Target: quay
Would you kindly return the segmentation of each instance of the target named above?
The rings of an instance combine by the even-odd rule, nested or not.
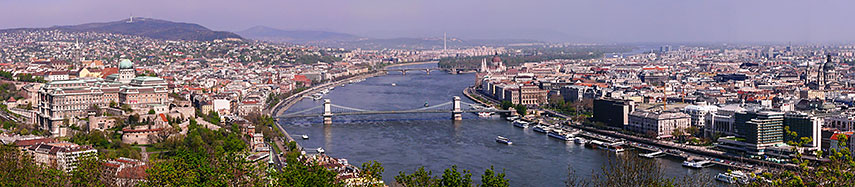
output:
[[[568,121],[567,125],[561,122],[561,128],[568,131],[576,128],[584,132],[579,135],[589,138],[612,143],[623,141],[628,142],[624,144],[637,149],[653,152],[664,151],[665,155],[673,156],[678,158],[687,159],[698,157],[710,157],[709,162],[727,167],[740,169],[750,171],[756,171],[765,169],[780,168],[796,169],[799,166],[792,164],[782,164],[759,160],[749,159],[728,155],[720,151],[710,150],[703,148],[693,148],[690,146],[675,144],[661,141],[651,140],[645,138],[637,137],[616,132],[598,129],[591,127],[585,127],[578,123],[572,124],[572,119],[568,116],[551,110],[540,108],[542,110],[551,115],[560,117]],[[475,98],[476,96],[484,99],[490,102],[499,102],[482,94],[477,92],[474,87],[467,87],[463,92],[466,96],[475,101],[489,106],[489,104]],[[745,164],[743,163],[749,163],[754,165]],[[738,161],[730,161],[732,160],[740,160]]]

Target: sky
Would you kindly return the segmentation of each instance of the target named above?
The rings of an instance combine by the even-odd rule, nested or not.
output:
[[[289,30],[319,30],[341,32],[377,38],[412,37],[441,37],[445,31],[449,36],[470,39],[530,39],[560,42],[776,42],[855,42],[855,10],[855,1],[847,0],[300,0],[140,0],[0,0],[0,28],[39,27],[113,21],[135,16],[201,24],[214,30],[239,31],[258,25]]]

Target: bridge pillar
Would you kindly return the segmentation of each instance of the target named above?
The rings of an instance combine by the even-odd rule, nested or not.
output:
[[[425,69],[427,75],[430,75],[431,71],[430,69]]]
[[[333,115],[331,111],[331,104],[330,99],[326,99],[324,100],[323,109],[324,107],[323,120],[325,125],[329,125],[332,124],[332,117]]]
[[[455,121],[461,121],[462,119],[462,114],[463,112],[461,108],[460,102],[460,98],[459,96],[455,96],[454,95],[453,100],[452,119]]]
[[[401,69],[402,75],[406,75],[406,70],[402,69],[402,71]]]

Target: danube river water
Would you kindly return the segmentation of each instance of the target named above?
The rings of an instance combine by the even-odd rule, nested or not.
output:
[[[422,166],[433,171],[433,175],[441,175],[442,171],[452,165],[472,171],[474,181],[479,181],[484,170],[492,166],[499,170],[504,170],[512,186],[563,186],[570,168],[584,178],[592,175],[592,171],[598,171],[614,153],[587,148],[570,142],[565,143],[527,129],[515,128],[509,122],[498,117],[481,118],[471,113],[466,113],[462,122],[452,122],[450,113],[418,113],[362,116],[334,116],[332,125],[324,125],[319,117],[280,120],[280,125],[293,136],[307,134],[310,138],[306,140],[296,140],[309,151],[322,146],[329,156],[348,159],[351,164],[358,166],[367,161],[376,160],[382,163],[385,169],[383,180],[391,184],[400,170],[409,173]],[[475,74],[451,74],[435,71],[428,75],[423,71],[411,71],[404,75],[397,72],[336,88],[323,97],[337,105],[370,110],[396,110],[422,108],[424,103],[439,104],[451,101],[453,96],[460,96],[463,102],[476,103],[464,97],[461,90],[475,83]],[[662,166],[668,176],[675,177],[705,173],[710,178],[723,170],[719,168],[690,169],[682,167],[680,159],[656,158],[657,162]],[[322,105],[322,101],[305,98],[288,110],[285,114]],[[494,141],[496,136],[509,137],[514,145],[499,144]],[[410,68],[423,68],[436,67],[436,64],[424,64],[405,67]],[[629,152],[620,154],[636,154]]]

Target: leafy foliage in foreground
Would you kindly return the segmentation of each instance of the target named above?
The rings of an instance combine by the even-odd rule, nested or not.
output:
[[[453,165],[449,168],[445,169],[441,176],[433,176],[432,171],[426,170],[422,166],[411,174],[407,174],[402,171],[395,178],[396,183],[406,187],[435,187],[439,186],[448,187],[468,187],[473,186],[473,182],[471,178],[472,175],[469,170],[462,170],[462,172],[458,171],[457,165]],[[493,167],[488,168],[481,177],[482,178],[480,187],[505,187],[509,186],[508,180],[504,178],[505,176],[504,172],[500,173],[496,173]]]

